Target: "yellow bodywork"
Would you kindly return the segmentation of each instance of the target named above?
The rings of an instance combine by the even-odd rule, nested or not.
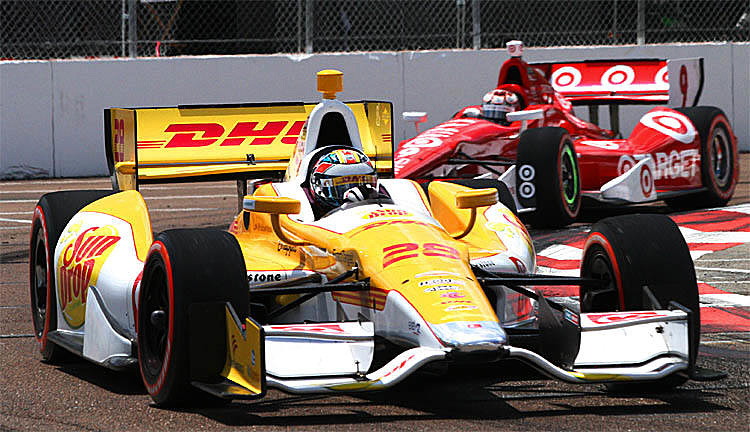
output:
[[[270,214],[246,210],[239,214],[229,230],[237,237],[243,251],[248,271],[282,271],[294,269],[318,272],[331,279],[356,266],[359,270],[359,279],[370,278],[371,291],[361,292],[333,292],[334,300],[376,310],[382,310],[389,292],[397,291],[422,315],[427,323],[436,324],[458,321],[497,321],[496,315],[488,302],[469,265],[470,258],[482,257],[508,251],[495,230],[487,228],[488,222],[484,214],[488,207],[479,207],[473,227],[462,240],[456,240],[441,227],[425,222],[406,211],[387,211],[347,232],[337,233],[318,226],[298,222],[286,215]],[[455,203],[457,194],[473,190],[462,186],[446,183],[434,183],[430,188],[433,216],[449,230],[464,229],[469,221],[470,210],[457,209]],[[458,293],[452,297],[443,297],[427,290],[434,279],[443,280],[439,284]],[[272,217],[278,217],[283,236],[305,246],[299,246],[285,242],[274,232]],[[274,188],[268,184],[261,186],[253,197],[276,196]],[[508,211],[517,226],[512,226],[528,239],[528,235],[520,222]],[[258,199],[256,205],[263,206],[268,200]]]
[[[108,125],[107,149],[111,171],[117,178],[120,190],[134,189],[138,180],[158,180],[215,175],[233,175],[255,172],[259,173],[282,172],[286,169],[298,140],[304,136],[304,124],[316,104],[273,104],[265,106],[238,106],[141,108],[112,108],[104,111]],[[379,172],[392,172],[392,108],[389,102],[347,102],[355,116],[364,152],[374,161]]]

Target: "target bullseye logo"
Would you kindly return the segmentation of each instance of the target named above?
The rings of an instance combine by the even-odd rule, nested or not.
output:
[[[653,175],[650,168],[648,164],[644,164],[641,168],[640,176],[640,180],[641,188],[644,197],[649,198],[653,192],[654,182]]]
[[[668,85],[669,83],[668,70],[667,66],[665,66],[658,70],[655,76],[655,82],[658,84],[664,84]]]
[[[580,71],[574,67],[568,66],[564,66],[552,73],[551,79],[553,86],[558,89],[577,86],[582,81],[582,75]]]
[[[623,155],[620,159],[618,165],[618,175],[621,175],[626,172],[630,170],[635,165],[635,161],[632,157],[627,155]]]
[[[603,75],[601,81],[602,86],[609,87],[615,87],[631,85],[635,78],[635,72],[630,66],[622,65],[617,65],[607,70]]]
[[[535,194],[535,185],[531,182],[535,176],[535,170],[533,166],[529,165],[523,165],[519,168],[518,175],[519,179],[522,181],[518,188],[518,192],[521,197],[527,199],[532,198]]]
[[[680,113],[673,111],[652,111],[643,116],[640,122],[646,126],[683,143],[688,144],[694,142],[696,135],[696,131],[690,120]]]

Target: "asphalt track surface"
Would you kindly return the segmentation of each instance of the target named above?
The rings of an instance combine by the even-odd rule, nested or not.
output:
[[[577,386],[546,379],[524,365],[509,362],[414,375],[389,391],[349,396],[295,396],[272,390],[260,401],[170,411],[154,407],[142,384],[138,371],[116,373],[82,360],[55,365],[43,363],[32,334],[28,281],[28,245],[31,215],[37,199],[48,191],[110,187],[107,178],[0,181],[0,426],[0,430],[269,430],[284,429],[317,430],[633,430],[747,430],[750,419],[750,216],[750,155],[743,153],[740,184],[728,209],[675,213],[662,204],[585,212],[582,223],[561,231],[532,231],[542,272],[575,272],[578,243],[593,222],[608,215],[638,212],[666,213],[680,224],[693,253],[700,286],[703,322],[699,366],[728,372],[728,379],[711,382],[691,382],[669,392],[610,393],[603,385]],[[155,232],[179,226],[226,228],[237,208],[236,191],[232,182],[145,186],[142,191],[149,207]],[[563,290],[547,293],[564,300],[575,294]]]

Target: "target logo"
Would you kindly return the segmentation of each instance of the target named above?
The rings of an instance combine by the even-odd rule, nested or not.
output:
[[[553,72],[551,79],[553,86],[558,89],[562,89],[579,85],[582,79],[582,75],[580,71],[574,67],[570,66],[565,66]]]
[[[640,180],[641,190],[645,198],[649,198],[654,190],[654,180],[653,175],[650,168],[648,164],[644,164],[641,168],[640,176]]]
[[[636,163],[632,156],[627,155],[623,155],[620,159],[618,165],[618,175],[621,175],[626,172],[633,168]]]
[[[632,84],[635,78],[635,72],[632,67],[624,65],[617,65],[607,70],[602,76],[601,81],[601,85],[605,87],[613,87],[626,86]]]
[[[631,321],[649,318],[655,318],[668,317],[669,315],[652,311],[645,311],[641,312],[630,312],[608,313],[595,314],[593,313],[585,314],[586,318],[595,324],[601,325],[621,323]]]
[[[648,113],[641,118],[640,123],[646,126],[685,144],[690,144],[696,139],[696,130],[688,118],[678,112],[670,111],[654,111]]]
[[[669,85],[668,70],[667,66],[665,66],[658,70],[655,76],[655,82],[658,84]]]
[[[522,165],[518,171],[518,178],[522,181],[518,187],[518,192],[521,197],[527,199],[532,198],[535,194],[535,187],[532,181],[535,176],[535,170],[533,166],[529,165]]]

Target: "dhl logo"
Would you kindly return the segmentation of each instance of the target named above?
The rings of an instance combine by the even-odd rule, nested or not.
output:
[[[87,291],[89,286],[96,283],[101,266],[111,252],[112,248],[121,238],[113,226],[91,227],[82,232],[68,242],[59,258],[57,279],[58,283],[58,300],[65,320],[72,328],[79,328],[85,320],[85,310]]]
[[[257,145],[272,145],[278,138],[282,144],[296,144],[297,140],[304,125],[305,121],[270,121],[263,124],[257,121],[237,122],[228,133],[224,126],[218,123],[205,123],[171,124],[165,128],[164,133],[173,134],[169,140],[138,140],[138,149],[161,148],[190,148],[203,147],[217,144],[222,146]]]
[[[363,219],[373,219],[381,217],[394,217],[411,216],[411,213],[407,211],[398,209],[380,209],[371,212],[363,216]]]

